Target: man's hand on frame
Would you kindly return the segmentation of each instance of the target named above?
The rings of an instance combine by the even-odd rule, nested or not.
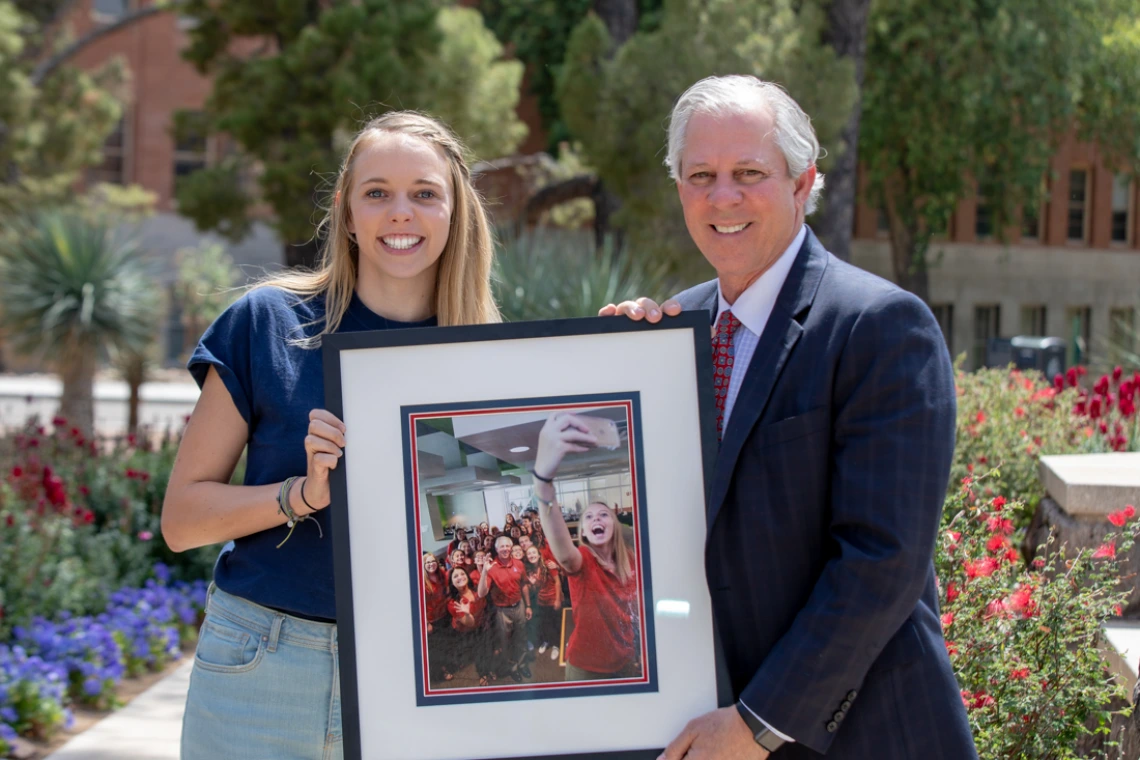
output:
[[[694,719],[687,724],[679,736],[670,743],[658,760],[767,760],[769,753],[757,744],[750,730],[734,706],[716,710]]]

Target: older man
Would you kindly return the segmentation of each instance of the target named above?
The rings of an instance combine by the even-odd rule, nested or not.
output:
[[[522,562],[512,557],[511,552],[514,545],[511,538],[504,535],[495,540],[496,559],[487,559],[478,582],[477,593],[480,598],[490,595],[493,612],[494,640],[497,672],[508,674],[516,683],[532,676],[531,669],[523,662],[527,622],[532,618],[531,602],[523,592],[525,573]]]
[[[951,362],[936,322],[924,304],[906,291],[830,256],[803,221],[817,201],[824,180],[815,167],[820,147],[807,115],[779,87],[748,76],[705,78],[682,95],[672,114],[666,163],[677,186],[690,236],[717,272],[717,279],[686,291],[661,307],[646,298],[600,310],[653,321],[684,308],[711,312],[719,452],[709,498],[706,573],[736,704],[692,720],[666,750],[665,759],[818,758],[833,760],[960,760],[977,757],[941,631],[932,554],[954,446],[955,400]]]

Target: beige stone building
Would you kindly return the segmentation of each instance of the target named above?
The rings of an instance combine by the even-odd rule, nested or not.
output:
[[[1005,244],[996,241],[987,208],[972,197],[958,204],[948,235],[930,246],[930,299],[953,354],[967,353],[967,367],[980,366],[988,338],[1024,335],[1053,336],[1066,340],[1068,363],[1104,365],[1117,360],[1109,346],[1133,343],[1140,306],[1140,230],[1137,220],[1140,203],[1135,179],[1107,168],[1096,148],[1070,138],[1053,157],[1047,199],[1036,214],[1027,214],[1021,229],[1008,230]],[[888,278],[892,277],[889,248],[883,219],[875,208],[862,201],[857,210],[852,255],[855,264]]]

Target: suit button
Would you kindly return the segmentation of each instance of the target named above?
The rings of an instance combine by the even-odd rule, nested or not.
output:
[[[840,706],[840,710],[846,712],[851,708],[852,704],[850,700],[844,700]]]
[[[826,730],[830,733],[834,733],[838,727],[838,723],[834,721],[829,721],[826,726]]]
[[[855,700],[857,696],[857,691],[852,690],[847,693],[846,698],[847,701],[851,702]]]
[[[838,711],[833,715],[833,719],[835,723],[841,723],[845,717],[845,713],[842,711]]]

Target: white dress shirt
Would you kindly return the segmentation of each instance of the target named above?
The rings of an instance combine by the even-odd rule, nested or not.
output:
[[[718,304],[717,319],[725,310],[730,310],[741,323],[733,339],[734,356],[733,369],[725,402],[723,425],[727,431],[732,410],[760,338],[769,320],[780,292],[806,237],[806,226],[802,226],[790,245],[775,263],[744,291],[731,305],[726,301],[718,283]],[[792,738],[780,732],[745,704],[746,708],[771,731],[786,742],[795,742]]]

